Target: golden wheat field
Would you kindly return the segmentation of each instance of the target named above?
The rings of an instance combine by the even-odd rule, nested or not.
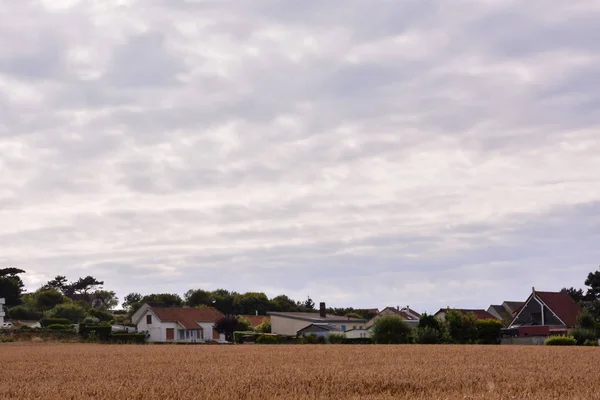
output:
[[[575,348],[499,346],[378,346],[338,345],[264,346],[252,345],[230,346],[116,346],[85,344],[33,344],[16,343],[0,345],[0,399],[266,399],[600,399],[597,383],[600,379],[600,348]]]

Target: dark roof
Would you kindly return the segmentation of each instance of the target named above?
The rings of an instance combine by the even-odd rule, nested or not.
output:
[[[276,316],[318,323],[321,322],[363,322],[363,324],[367,320],[348,317],[338,316],[330,314],[327,314],[325,318],[322,318],[319,313],[287,312],[267,312],[271,316]]]
[[[481,309],[450,309],[450,310],[457,311],[463,314],[464,315],[466,315],[470,313],[474,314],[476,319],[478,320],[489,319],[493,319],[497,320],[497,318],[493,315],[485,310]],[[436,314],[436,315],[441,312],[447,312],[448,310],[449,309],[440,309]]]
[[[525,303],[521,301],[504,301],[504,305],[505,304],[513,311],[511,312],[515,312],[522,307]]]
[[[217,308],[209,307],[195,308],[173,307],[150,307],[150,309],[162,322],[177,322],[185,328],[188,329],[199,329],[201,328],[198,322],[215,322],[224,316]]]
[[[491,305],[490,308],[491,308],[501,316],[505,313],[507,312],[505,308],[501,305]]]
[[[535,293],[539,299],[547,305],[555,314],[559,318],[569,327],[575,327],[577,316],[581,313],[582,309],[568,294],[559,292],[542,292],[536,291]]]
[[[317,328],[322,331],[328,331],[326,332],[333,331],[340,331],[342,330],[333,325],[320,323],[315,323],[310,325],[299,330],[298,331],[298,332],[302,332],[310,329],[311,328]]]

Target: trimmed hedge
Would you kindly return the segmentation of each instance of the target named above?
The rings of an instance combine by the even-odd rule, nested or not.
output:
[[[374,343],[373,339],[369,337],[364,337],[366,338],[345,338],[343,342],[343,344],[374,344]]]
[[[236,331],[233,333],[234,343],[239,344],[243,343],[243,336],[250,335],[256,335],[256,333],[252,331]]]
[[[329,335],[328,338],[329,343],[334,344],[342,344],[346,338],[344,334],[337,334],[333,333]]]
[[[549,338],[548,338],[545,343],[546,345],[553,346],[575,346],[577,343],[575,339],[571,336],[554,336]]]
[[[72,323],[69,319],[63,318],[44,318],[40,321],[40,325],[45,328],[51,325],[72,325]]]
[[[277,336],[271,335],[264,335],[264,334],[259,336],[256,340],[256,344],[280,344],[280,340]]]
[[[97,325],[93,326],[87,325],[79,325],[79,334],[82,338],[86,340],[91,339],[102,341],[109,341],[111,336],[112,330],[111,326]]]
[[[110,336],[110,342],[118,344],[146,344],[146,335],[142,333],[115,333]]]
[[[69,331],[73,330],[73,326],[70,324],[53,324],[48,326],[44,329],[46,329],[50,331]]]
[[[499,320],[493,319],[475,320],[475,326],[477,333],[477,344],[500,344],[501,340],[501,336],[502,324]]]

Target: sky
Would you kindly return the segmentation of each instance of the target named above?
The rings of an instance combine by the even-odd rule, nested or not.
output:
[[[93,274],[122,298],[129,292],[182,294],[190,288],[262,291],[272,296],[284,293],[297,300],[312,299],[332,306],[377,307],[404,305],[432,313],[443,307],[482,308],[508,300],[525,300],[532,289],[554,291],[566,286],[582,287],[587,274],[600,265],[600,42],[596,39],[600,8],[598,0],[414,0],[38,0],[0,1],[0,267],[14,266],[28,271],[23,277],[29,291],[60,273],[71,279]]]

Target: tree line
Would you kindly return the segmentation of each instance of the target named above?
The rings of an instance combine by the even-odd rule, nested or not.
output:
[[[21,276],[27,272],[17,268],[12,267],[0,269],[0,297],[6,298],[6,305],[11,318],[21,320],[38,320],[43,317],[54,318],[64,318],[77,322],[86,317],[92,317],[104,321],[117,320],[124,323],[142,304],[147,303],[157,306],[174,307],[182,306],[197,307],[211,306],[226,315],[266,315],[268,311],[289,312],[316,312],[315,303],[309,296],[303,301],[296,301],[284,294],[269,298],[265,293],[259,292],[240,293],[223,289],[218,289],[210,291],[202,289],[190,289],[182,296],[175,293],[152,293],[148,294],[132,293],[126,295],[121,303],[123,310],[115,310],[119,305],[119,299],[114,291],[103,289],[104,282],[93,276],[85,276],[70,281],[66,276],[59,275],[42,285],[35,291],[26,294]],[[369,319],[374,315],[371,311],[351,308],[329,308],[327,313]]]

